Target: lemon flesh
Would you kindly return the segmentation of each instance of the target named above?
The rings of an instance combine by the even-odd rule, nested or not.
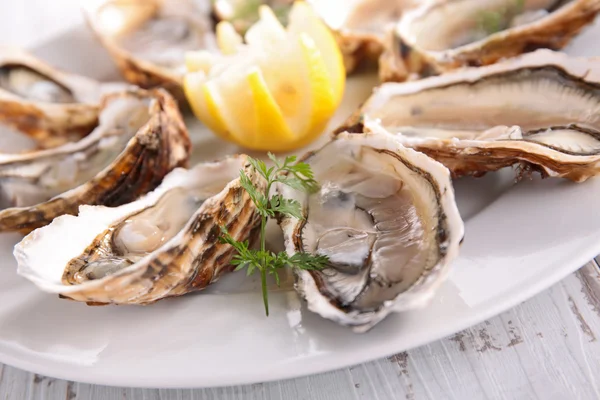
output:
[[[320,136],[340,103],[344,92],[345,74],[342,55],[332,34],[310,7],[303,2],[293,4],[289,17],[290,24],[285,29],[269,7],[261,6],[259,10],[259,20],[251,26],[242,38],[228,22],[220,22],[217,27],[217,42],[223,54],[215,54],[205,51],[191,52],[186,55],[187,72],[184,81],[184,90],[195,116],[217,135],[248,149],[270,151],[290,151],[307,145]]]

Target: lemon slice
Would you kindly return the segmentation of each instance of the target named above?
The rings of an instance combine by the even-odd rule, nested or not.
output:
[[[304,33],[311,37],[319,50],[324,63],[328,71],[336,103],[339,103],[344,93],[346,73],[342,54],[339,50],[336,40],[329,28],[322,23],[314,23],[314,21],[320,19],[311,7],[303,2],[295,3],[290,13],[290,23],[288,29],[292,34]],[[338,51],[331,51],[332,48],[338,48]]]
[[[209,129],[226,139],[230,138],[226,124],[224,123],[218,107],[214,101],[214,97],[209,91],[207,85],[205,85],[205,74],[202,72],[193,72],[187,74],[184,78],[184,89],[186,96],[191,100],[190,105],[195,115],[207,125]]]
[[[256,132],[270,132],[270,135],[255,135],[254,140],[253,147],[257,148],[264,147],[276,151],[285,150],[287,143],[294,141],[295,137],[294,133],[290,130],[280,108],[271,94],[261,72],[257,69],[249,74],[247,78],[254,98],[255,111],[260,118],[257,119],[257,123]]]
[[[238,49],[242,46],[243,41],[242,37],[238,34],[233,26],[229,23],[225,24],[218,24],[216,28],[217,44],[223,53],[224,54],[235,54]]]
[[[207,52],[188,52],[185,56],[185,61],[186,69],[190,72],[194,72],[201,71],[205,73],[209,72],[216,60],[217,55]]]
[[[309,6],[299,1],[292,6],[288,28],[284,28],[268,6],[260,6],[259,19],[244,35],[245,43],[228,22],[220,22],[217,27],[217,42],[223,54],[211,54],[205,51],[191,52],[186,55],[187,73],[184,80],[185,93],[195,115],[218,135],[249,149],[275,151],[289,151],[307,145],[321,135],[328,122],[341,102],[345,84],[345,72],[341,53],[333,36]]]

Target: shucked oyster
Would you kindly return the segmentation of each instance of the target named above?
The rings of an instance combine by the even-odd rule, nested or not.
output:
[[[0,46],[0,128],[4,143],[8,141],[7,135],[18,137],[17,130],[34,140],[33,147],[49,148],[79,139],[89,133],[97,123],[98,106],[103,86],[87,78],[61,72],[29,54],[17,48]],[[5,150],[3,146],[0,151]]]
[[[237,156],[220,162],[201,164],[190,170],[177,169],[170,173],[156,190],[134,202],[114,208],[98,206],[82,206],[77,217],[68,215],[57,218],[50,225],[34,231],[15,246],[14,254],[18,262],[18,273],[32,281],[43,290],[59,294],[70,299],[92,303],[131,304],[148,304],[167,297],[177,296],[206,287],[232,268],[229,263],[235,251],[231,246],[219,242],[220,226],[226,226],[233,237],[240,241],[252,239],[258,231],[260,216],[246,191],[240,186],[239,171],[243,168],[255,186],[264,190],[265,181],[251,168],[245,156]]]
[[[80,204],[94,204],[117,206],[131,201],[155,188],[167,173],[176,167],[186,165],[190,147],[188,135],[175,102],[167,92],[160,89],[150,92],[142,90],[110,94],[102,100],[98,127],[89,135],[77,142],[46,150],[15,155],[0,155],[0,231],[21,231],[26,232],[49,223],[56,217],[63,214],[75,214]]]
[[[87,21],[104,47],[108,50],[127,81],[144,88],[163,87],[173,94],[179,101],[185,99],[182,88],[182,79],[185,71],[184,58],[186,51],[207,48],[216,48],[212,31],[212,23],[210,19],[210,2],[206,0],[102,0],[88,3],[84,9]]]
[[[537,170],[544,176],[562,177],[581,182],[600,173],[600,58],[569,58],[564,54],[542,49],[505,62],[478,68],[469,68],[456,72],[407,83],[388,83],[380,86],[355,115],[339,130],[368,131],[368,124],[374,122],[397,134],[399,143],[425,153],[444,164],[457,176],[470,174],[477,175],[519,163],[524,171]]]
[[[557,50],[563,47],[588,24],[592,22],[600,9],[600,0],[451,0],[426,5],[410,12],[406,13],[398,25],[388,54],[384,58],[388,64],[383,68],[382,81],[405,80],[409,74],[426,75],[433,75],[464,66],[478,66],[492,64],[504,58],[512,57],[541,48]]]
[[[307,196],[287,187],[278,188],[285,196],[298,200],[302,205],[306,219],[302,221],[291,217],[282,218],[280,224],[283,229],[287,253],[306,252],[329,256],[330,265],[322,271],[296,271],[296,288],[308,304],[310,310],[341,324],[351,326],[357,332],[367,331],[390,313],[425,306],[448,274],[450,262],[457,256],[464,228],[455,203],[449,172],[440,164],[423,154],[404,147],[391,135],[384,132],[361,135],[342,133],[319,150],[308,155],[304,160],[310,164],[321,187],[319,192]]]

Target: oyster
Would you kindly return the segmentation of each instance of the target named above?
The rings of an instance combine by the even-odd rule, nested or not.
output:
[[[20,132],[30,137],[33,141],[27,147],[49,148],[79,139],[89,133],[97,123],[98,105],[103,89],[99,83],[83,77],[65,73],[58,70],[20,49],[13,47],[0,46],[0,128],[6,141],[5,133],[18,137]]]
[[[541,48],[558,50],[563,47],[588,24],[592,23],[600,9],[600,0],[451,0],[444,2],[435,2],[406,13],[398,24],[392,42],[388,47],[388,54],[382,58],[388,63],[380,74],[382,81],[401,81],[412,75],[423,76],[436,75],[459,67],[488,65],[505,58],[512,57]]]
[[[308,154],[303,161],[309,163],[321,188],[318,193],[307,195],[286,187],[277,188],[283,195],[301,202],[306,219],[302,221],[291,217],[282,217],[280,221],[288,253],[305,252],[329,256],[329,266],[321,271],[296,270],[296,289],[307,302],[310,310],[359,332],[367,331],[392,312],[398,312],[426,305],[447,275],[451,261],[457,256],[464,229],[455,201],[449,173],[442,165],[421,153],[404,147],[394,137],[379,129],[373,128],[378,132],[361,135],[341,133],[318,151]]]
[[[115,206],[129,202],[155,188],[169,171],[178,166],[186,165],[190,147],[188,135],[175,102],[167,92],[161,89],[150,92],[141,90],[110,94],[102,100],[98,125],[93,132],[78,142],[70,143],[51,149],[14,155],[0,155],[0,231],[19,231],[26,232],[49,223],[56,217],[63,214],[75,214],[80,204],[96,204]]]
[[[337,40],[343,54],[346,70],[351,73],[363,62],[376,63],[383,52],[387,28],[399,21],[404,13],[424,3],[442,0],[307,0],[325,22],[337,35]]]
[[[232,268],[229,262],[234,254],[234,248],[219,242],[220,226],[225,226],[233,237],[241,241],[254,238],[259,230],[260,217],[250,197],[240,184],[239,175],[242,168],[258,188],[265,189],[265,182],[251,167],[245,156],[236,156],[214,163],[200,164],[189,170],[179,168],[171,172],[157,189],[134,202],[114,208],[99,206],[81,206],[78,217],[66,215],[55,219],[50,225],[34,231],[15,246],[14,254],[18,262],[18,273],[32,281],[44,291],[56,293],[74,300],[98,304],[148,304],[167,297],[177,296],[206,287]]]
[[[447,166],[455,176],[481,174],[515,164],[521,165],[523,171],[539,171],[543,176],[562,177],[577,181],[583,181],[600,173],[600,58],[569,58],[566,54],[545,50],[538,51],[485,67],[471,68],[407,83],[387,83],[380,86],[355,115],[339,130],[368,131],[370,123],[381,124],[384,128],[397,135],[400,143],[425,153]]]
[[[185,70],[184,57],[186,51],[207,48],[216,48],[210,17],[210,2],[206,0],[102,0],[85,4],[84,11],[88,24],[115,61],[126,80],[143,88],[163,87],[177,98],[185,103],[185,97],[182,87],[182,81]]]

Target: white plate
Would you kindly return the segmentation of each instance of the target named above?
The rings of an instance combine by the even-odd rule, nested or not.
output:
[[[455,183],[459,207],[466,222],[466,238],[450,279],[442,288],[431,305],[424,310],[391,316],[367,334],[359,335],[308,312],[292,290],[286,289],[271,294],[272,316],[265,318],[257,282],[244,280],[241,274],[231,274],[206,292],[160,302],[149,307],[90,307],[40,292],[29,282],[16,275],[11,247],[21,238],[15,234],[0,234],[0,361],[37,373],[71,380],[110,385],[149,387],[197,387],[231,385],[283,379],[335,369],[386,356],[436,340],[468,327],[507,309],[548,287],[576,269],[600,252],[600,178],[577,184],[562,180],[532,180],[513,185],[513,171],[507,170],[478,179],[461,179]],[[78,29],[39,48],[36,52],[56,64],[75,71],[102,78],[115,76],[114,68],[104,52],[84,29]],[[197,159],[210,159],[239,149],[221,142],[191,122],[190,130],[194,132]],[[372,75],[349,80],[346,99],[332,127],[367,97],[375,80]],[[598,23],[570,45],[566,52],[576,55],[592,55],[600,30]]]

